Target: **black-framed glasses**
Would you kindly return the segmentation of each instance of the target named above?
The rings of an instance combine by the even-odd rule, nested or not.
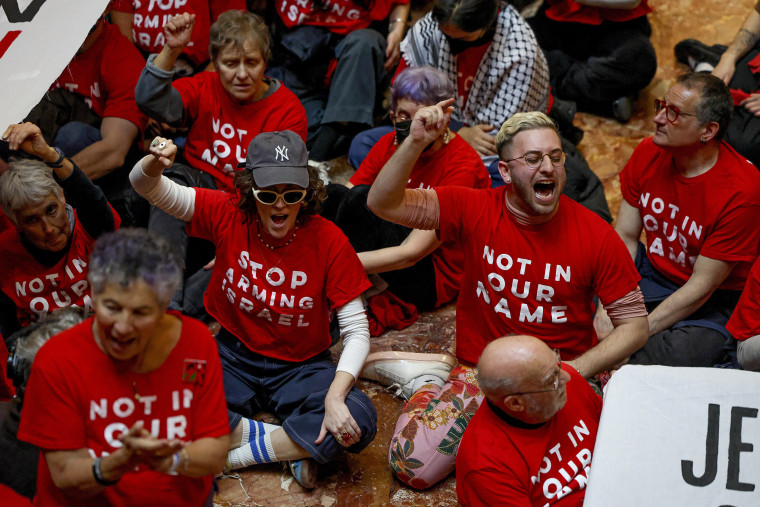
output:
[[[262,190],[252,189],[252,193],[257,200],[263,204],[267,205],[271,205],[275,204],[278,198],[282,198],[284,203],[290,205],[301,202],[305,197],[307,191],[305,189],[291,190],[287,190],[284,192],[280,193],[270,190]]]
[[[550,161],[553,166],[558,167],[562,166],[566,159],[566,154],[560,149],[556,149],[549,153],[543,153],[536,151],[530,151],[521,156],[504,161],[509,162],[519,159],[523,159],[528,167],[534,169],[540,167],[543,161],[543,156],[548,156]]]
[[[676,122],[680,115],[696,117],[696,114],[687,113],[680,111],[677,107],[667,103],[663,100],[658,99],[654,99],[654,106],[655,114],[657,114],[664,109],[666,110],[666,118],[668,122],[672,124]]]
[[[562,369],[561,368],[562,360],[561,362],[560,351],[557,349],[553,349],[556,355],[557,361],[557,368],[552,386],[552,388],[540,390],[530,391],[512,393],[505,395],[507,396],[520,395],[542,393],[556,391],[559,387],[560,377]]]

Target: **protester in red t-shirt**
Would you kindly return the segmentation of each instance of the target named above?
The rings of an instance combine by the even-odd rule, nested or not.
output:
[[[373,126],[375,106],[387,84],[387,73],[392,71],[399,59],[400,48],[410,8],[409,0],[275,0],[273,4],[276,15],[273,21],[273,56],[270,69],[271,75],[283,81],[299,97],[307,111],[309,136],[307,142],[312,160],[323,161],[344,154],[355,133]],[[387,36],[377,30],[375,25],[388,18]]]
[[[157,138],[151,145],[151,154],[136,165],[130,176],[135,189],[152,203],[188,223],[188,233],[214,242],[217,256],[205,298],[206,309],[222,328],[217,336],[224,366],[225,386],[233,439],[228,461],[233,469],[264,462],[288,461],[296,480],[307,489],[315,486],[316,463],[325,463],[342,451],[359,452],[373,440],[376,430],[376,412],[370,400],[354,384],[369,349],[369,332],[361,295],[370,285],[359,260],[344,235],[334,224],[315,214],[327,194],[316,170],[309,167],[304,141],[292,131],[259,134],[249,145],[244,169],[235,174],[236,197],[224,192],[178,185],[160,174],[172,163],[177,147],[170,141]],[[344,346],[337,368],[330,358],[329,316],[334,311]],[[261,410],[271,411],[283,422],[280,427],[249,419]]]
[[[165,240],[142,229],[126,229],[100,237],[91,255],[88,278],[92,286],[95,316],[50,339],[36,354],[27,388],[18,438],[41,448],[35,503],[43,505],[206,505],[211,495],[213,476],[223,468],[230,440],[219,357],[216,345],[205,324],[166,310],[170,298],[181,277],[180,261]]]
[[[146,55],[159,52],[165,44],[165,38],[162,28],[174,16],[187,12],[196,15],[196,25],[191,41],[183,51],[176,65],[183,65],[190,72],[209,62],[209,30],[212,23],[216,21],[220,14],[230,9],[246,10],[246,0],[187,0],[183,2],[147,0],[111,0],[110,13],[112,21],[119,27],[122,33]]]
[[[457,453],[456,468],[458,501],[465,507],[487,507],[498,505],[547,507],[582,507],[603,401],[573,368],[562,364],[557,350],[552,350],[542,341],[530,336],[519,335],[496,339],[486,347],[478,363],[477,380],[486,398],[468,425]]]
[[[189,42],[195,29],[196,16],[186,13],[175,17],[164,26],[166,43],[158,55],[150,57],[135,90],[138,105],[154,119],[175,126],[190,127],[184,149],[185,163],[179,161],[166,171],[166,175],[182,185],[224,190],[233,193],[233,177],[238,164],[245,161],[247,144],[261,132],[291,130],[306,138],[306,113],[295,95],[278,80],[266,78],[264,74],[269,56],[269,34],[263,20],[254,13],[232,10],[221,14],[212,27],[210,52],[217,72],[205,72],[172,82],[174,62]],[[167,237],[186,261],[186,277],[191,277],[214,256],[209,247],[197,244],[188,250],[184,223],[156,208],[151,208],[148,228]],[[191,291],[186,296],[183,285],[172,300],[171,308],[185,310],[201,295]]]
[[[620,176],[623,197],[615,228],[625,243],[642,277],[642,290],[649,308],[649,339],[645,347],[631,357],[631,363],[677,366],[711,366],[729,361],[728,351],[736,345],[724,327],[737,303],[751,266],[758,254],[760,229],[747,226],[760,221],[760,175],[756,167],[722,141],[731,117],[733,106],[729,89],[719,78],[705,73],[682,75],[666,94],[664,101],[656,100],[656,133],[638,146]],[[639,239],[644,229],[648,246],[645,250]]]
[[[657,61],[655,51],[650,40],[652,30],[646,16],[652,10],[646,0],[620,1],[616,0],[547,0],[533,17],[527,19],[547,59],[550,71],[552,92],[560,99],[575,102],[579,110],[615,117],[624,122],[629,120],[633,111],[633,102],[640,91],[646,87],[654,76],[657,69]]]
[[[459,246],[451,242],[441,244],[433,231],[411,230],[378,218],[366,208],[366,196],[378,173],[408,133],[408,128],[415,113],[421,107],[435,104],[454,93],[453,84],[440,72],[430,67],[408,68],[398,75],[391,90],[391,107],[390,116],[396,131],[382,137],[347,184],[348,189],[330,185],[330,199],[336,199],[339,203],[334,220],[348,237],[368,273],[380,273],[389,286],[389,290],[404,301],[414,304],[420,310],[429,310],[447,303],[457,296],[464,261]],[[407,183],[407,188],[429,188],[441,186],[460,186],[470,188],[490,188],[490,178],[477,152],[465,142],[461,136],[449,131],[446,135],[436,140],[422,155],[414,167]]]
[[[639,278],[622,242],[611,227],[596,215],[561,194],[565,183],[564,155],[555,125],[543,112],[518,113],[505,122],[496,138],[500,171],[505,187],[480,191],[449,186],[435,189],[404,189],[404,183],[423,148],[445,132],[453,98],[416,112],[409,136],[379,174],[368,195],[368,207],[383,218],[411,227],[437,230],[441,241],[458,241],[464,252],[464,272],[457,305],[457,358],[460,364],[451,371],[442,388],[425,381],[432,361],[400,356],[394,362],[370,355],[363,373],[383,381],[409,385],[414,392],[396,426],[389,454],[390,464],[399,479],[416,488],[428,487],[452,472],[460,434],[483,397],[474,376],[474,366],[488,343],[498,337],[513,333],[534,335],[560,351],[564,360],[588,379],[616,366],[645,343],[647,334],[646,310],[637,283]],[[594,296],[614,311],[614,330],[599,344],[593,326]]]
[[[139,110],[135,102],[134,90],[143,62],[139,52],[120,32],[118,28],[101,19],[95,25],[74,57],[51,87],[53,89],[61,87],[80,97],[95,114],[102,119],[99,125],[93,126],[76,121],[72,121],[62,126],[55,135],[51,144],[59,148],[77,164],[91,180],[100,178],[123,166],[128,153],[140,138],[148,120]],[[126,183],[126,177],[122,174],[119,183]],[[114,191],[122,188],[117,184]]]
[[[15,226],[0,233],[0,256],[5,262],[0,274],[0,290],[13,305],[10,309],[16,315],[21,327],[29,324],[38,316],[69,305],[91,307],[90,291],[86,277],[89,254],[98,235],[119,228],[120,219],[108,203],[101,189],[92,183],[73,161],[46,143],[39,128],[31,123],[10,125],[3,135],[11,150],[22,150],[40,158],[43,162],[23,159],[12,162],[8,171],[0,177],[0,206]],[[0,329],[7,337],[15,329]]]

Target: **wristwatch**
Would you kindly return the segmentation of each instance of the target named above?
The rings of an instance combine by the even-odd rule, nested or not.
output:
[[[46,165],[51,168],[61,168],[63,164],[63,160],[65,156],[61,149],[57,147],[52,147],[58,154],[59,155],[58,159],[54,162],[45,162]]]

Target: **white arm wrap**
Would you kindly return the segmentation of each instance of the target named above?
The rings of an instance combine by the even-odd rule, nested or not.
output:
[[[337,310],[337,316],[341,336],[344,341],[344,347],[336,370],[348,372],[357,379],[370,349],[368,321],[361,297],[356,297]]]
[[[194,213],[195,189],[177,184],[164,176],[154,177],[146,175],[142,168],[142,159],[135,164],[129,175],[130,181],[135,191],[155,206],[169,214],[184,221],[189,221]]]

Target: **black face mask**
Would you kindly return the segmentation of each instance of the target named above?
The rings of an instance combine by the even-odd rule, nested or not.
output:
[[[408,120],[399,120],[395,122],[395,132],[397,144],[400,146],[404,141],[410,134],[412,119]],[[424,148],[423,152],[425,152],[432,148],[435,142],[435,141],[428,145]]]
[[[395,122],[395,132],[397,144],[401,145],[404,141],[410,134],[412,119],[408,120],[399,120]]]
[[[452,55],[456,55],[464,51],[469,48],[477,47],[492,41],[495,34],[495,23],[488,29],[487,29],[483,35],[477,39],[472,41],[467,41],[459,39],[454,39],[444,34],[444,35],[448,41]]]

